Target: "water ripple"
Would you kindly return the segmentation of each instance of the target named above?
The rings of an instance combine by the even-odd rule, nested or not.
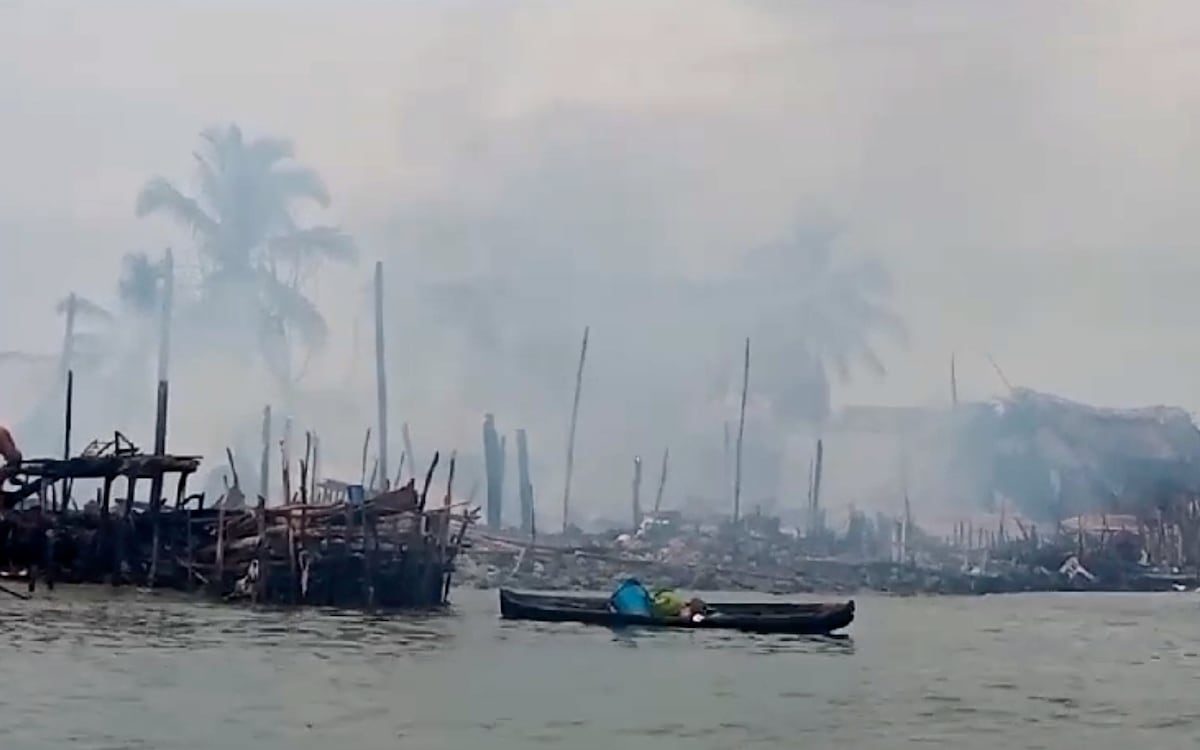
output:
[[[579,625],[502,622],[496,618],[494,593],[459,591],[457,612],[404,617],[225,607],[143,592],[61,589],[28,602],[0,601],[6,686],[0,696],[0,748],[237,748],[396,747],[505,750],[542,745],[599,748],[855,747],[867,750],[910,747],[1037,748],[1193,747],[1200,730],[1200,715],[1190,698],[1200,677],[1200,636],[1194,627],[1197,600],[1188,596],[1020,596],[971,599],[861,598],[853,638],[774,637],[712,631],[610,630]]]

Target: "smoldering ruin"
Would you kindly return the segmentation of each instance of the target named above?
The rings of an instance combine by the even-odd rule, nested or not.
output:
[[[1186,590],[1200,586],[1200,433],[1187,411],[1176,408],[1109,409],[1093,407],[1021,387],[989,403],[964,403],[942,408],[845,409],[826,436],[817,441],[807,500],[782,514],[799,523],[785,528],[779,516],[757,510],[741,519],[697,508],[642,511],[640,496],[641,462],[635,462],[630,522],[617,528],[531,538],[482,530],[468,575],[483,587],[513,580],[530,587],[598,589],[627,574],[647,575],[685,588],[752,589],[785,593],[871,589],[896,592],[975,593],[1040,590]],[[844,510],[836,520],[820,490],[829,456],[873,443],[875,463],[852,467],[865,476],[858,492],[833,499]],[[879,462],[880,446],[891,446],[900,471],[889,474],[886,461]],[[913,507],[940,508],[939,514],[922,519]],[[880,492],[863,491],[881,481],[895,483]]]
[[[5,110],[14,179],[0,187],[0,225],[9,262],[0,278],[9,324],[0,361],[0,418],[25,454],[6,471],[7,565],[13,578],[126,582],[280,601],[404,602],[434,588],[412,566],[483,586],[509,580],[549,587],[603,586],[626,569],[697,586],[961,591],[1023,588],[1190,586],[1196,558],[1192,511],[1195,428],[1180,410],[1110,411],[1098,405],[1189,402],[1196,355],[1186,346],[1191,294],[1189,118],[1159,87],[1188,77],[1180,58],[1143,52],[1180,28],[1175,19],[1120,25],[1099,11],[1057,11],[1095,31],[1097,63],[1139,86],[1096,87],[1093,66],[1063,65],[1062,39],[1039,9],[975,8],[932,14],[716,3],[682,35],[650,33],[679,11],[642,4],[588,23],[603,32],[564,49],[560,25],[535,8],[465,44],[432,16],[400,6],[345,13],[333,40],[323,10],[229,16],[226,9],[143,9],[136,26],[98,6],[67,27],[36,6],[0,11],[22,65],[0,70],[21,107]],[[368,57],[348,56],[314,108],[312,82],[291,74],[294,50],[347,42]],[[1096,407],[969,376],[945,388],[946,356],[999,358],[1021,383]],[[74,28],[100,29],[124,54],[84,60]],[[157,43],[219,27],[221,56],[209,44],[179,45],[166,62]],[[226,82],[214,87],[162,85],[174,65]],[[182,502],[166,459],[190,461]],[[390,295],[372,294],[374,260],[385,262]],[[946,73],[946,43],[973,56]],[[524,54],[563,56],[563,65],[529,65]],[[829,65],[831,49],[853,49],[852,63]],[[422,44],[397,44],[382,28],[401,30]],[[90,123],[53,138],[46,124]],[[269,403],[275,426],[264,440],[259,421]],[[747,385],[742,342],[753,342]],[[631,54],[609,55],[616,38]]]

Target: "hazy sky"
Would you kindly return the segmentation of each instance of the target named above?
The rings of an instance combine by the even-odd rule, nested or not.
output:
[[[884,348],[888,378],[861,377],[835,393],[839,402],[930,403],[947,400],[948,353],[957,347],[962,397],[987,397],[1001,388],[983,353],[991,353],[1014,382],[1101,404],[1173,403],[1200,410],[1200,339],[1190,325],[1200,312],[1200,255],[1195,248],[1200,101],[1200,7],[1193,2],[964,2],[643,0],[500,2],[496,0],[229,2],[0,0],[0,307],[6,318],[0,349],[56,350],[59,326],[51,304],[70,290],[111,299],[119,257],[130,250],[187,249],[189,239],[162,219],[134,220],[133,201],[143,180],[157,173],[185,183],[200,128],[234,120],[249,132],[294,138],[301,159],[325,175],[335,200],[327,217],[356,234],[366,255],[360,267],[323,278],[320,296],[335,332],[349,330],[362,305],[340,303],[339,295],[362,286],[376,257],[388,263],[390,288],[418,294],[428,279],[500,277],[525,288],[616,273],[660,279],[719,277],[749,248],[780,235],[796,220],[830,217],[845,228],[838,247],[882,256],[895,274],[895,305],[913,333],[907,348]],[[569,393],[580,322],[593,322],[597,356],[630,363],[638,354],[619,343],[638,320],[615,317],[606,330],[580,313],[542,310],[530,315],[562,320],[545,353]],[[479,411],[468,399],[459,412],[433,418],[477,439]],[[622,397],[597,385],[591,396],[615,426]],[[343,372],[351,336],[336,340],[325,376]],[[403,385],[396,384],[395,408],[417,414],[430,404],[406,404]],[[1,403],[0,418],[14,419],[21,405]],[[564,423],[569,402],[545,407]],[[426,366],[450,374],[449,358]]]

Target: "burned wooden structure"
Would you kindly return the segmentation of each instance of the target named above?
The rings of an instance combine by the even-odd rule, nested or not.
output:
[[[47,581],[133,583],[150,585],[175,583],[188,529],[180,524],[189,502],[201,496],[186,496],[187,479],[200,467],[198,456],[145,455],[118,432],[108,443],[94,442],[80,455],[64,459],[35,458],[7,467],[7,478],[16,488],[0,491],[0,568],[12,575],[22,570],[31,583],[40,575]],[[173,502],[167,510],[165,495],[144,503],[136,502],[138,482],[147,481],[158,487],[171,476],[175,479]],[[79,508],[72,495],[78,484],[89,481],[99,484],[95,496]]]
[[[330,482],[309,485],[306,462],[301,463],[299,490],[293,496],[286,464],[283,475],[287,504],[268,508],[262,495],[249,508],[237,479],[215,503],[207,504],[203,493],[187,494],[187,479],[200,468],[199,456],[146,455],[118,434],[108,444],[93,444],[81,455],[65,459],[30,459],[8,468],[9,489],[0,489],[0,573],[26,579],[31,590],[37,581],[132,585],[202,592],[224,600],[363,608],[431,607],[446,603],[456,555],[476,515],[463,505],[453,505],[449,490],[437,508],[425,507],[436,459],[419,494],[413,481],[395,490],[373,493],[358,485]],[[174,491],[138,502],[138,486],[144,479],[152,487],[166,486]],[[80,507],[74,499],[81,483],[100,484],[95,496]]]

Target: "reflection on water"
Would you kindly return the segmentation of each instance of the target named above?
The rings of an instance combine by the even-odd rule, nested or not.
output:
[[[1200,705],[1192,698],[1200,686],[1200,599],[1189,596],[1021,596],[972,599],[861,599],[852,638],[784,637],[713,631],[614,630],[580,625],[498,621],[493,593],[460,591],[455,612],[406,617],[376,617],[321,611],[254,610],[194,603],[135,591],[60,589],[30,602],[0,601],[5,688],[0,691],[0,749],[78,748],[392,748],[399,747],[507,750],[542,745],[578,748],[894,748],[903,747],[1036,748],[1194,747],[1200,732]]]

